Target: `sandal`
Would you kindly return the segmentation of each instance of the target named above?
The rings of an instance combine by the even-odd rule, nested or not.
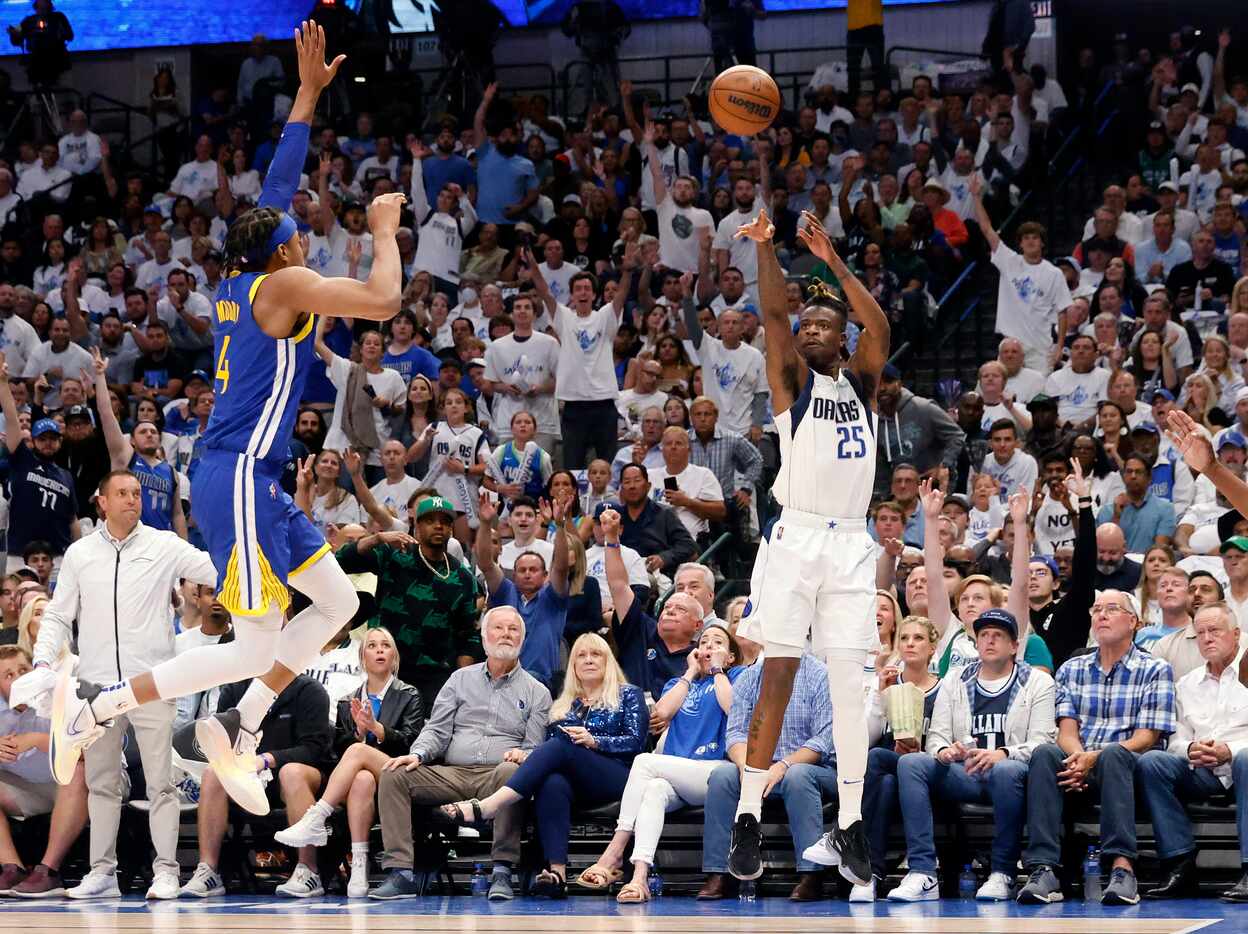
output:
[[[472,798],[465,802],[455,802],[433,809],[433,818],[435,823],[447,826],[461,827],[485,823],[479,799]],[[469,818],[463,806],[467,804],[470,809],[472,818]]]
[[[532,894],[539,898],[548,898],[554,900],[562,900],[567,898],[567,884],[565,878],[547,867],[537,874],[533,884]]]
[[[628,882],[620,891],[617,896],[617,903],[622,904],[638,904],[650,901],[650,894],[648,886],[634,882]]]
[[[579,887],[593,891],[606,891],[623,877],[623,869],[609,869],[596,863],[581,872],[573,883]]]

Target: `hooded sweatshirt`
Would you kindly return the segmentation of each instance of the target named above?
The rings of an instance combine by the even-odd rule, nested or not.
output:
[[[876,490],[888,490],[893,468],[900,463],[909,463],[922,473],[943,463],[953,471],[956,467],[958,454],[965,441],[965,434],[952,418],[934,401],[913,394],[910,390],[902,388],[895,413],[890,415],[878,414]]]

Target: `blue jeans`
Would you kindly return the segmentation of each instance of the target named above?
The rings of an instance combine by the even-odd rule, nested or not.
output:
[[[837,797],[837,774],[834,766],[820,766],[801,763],[791,766],[767,797],[779,796],[783,799],[794,844],[798,872],[814,872],[822,867],[801,858],[805,849],[819,840],[823,832],[823,797]],[[707,873],[726,873],[732,827],[740,794],[740,771],[734,763],[726,760],[711,773],[705,807],[703,847],[703,871]]]
[[[1170,859],[1193,853],[1196,848],[1190,820],[1183,807],[1183,801],[1199,801],[1223,794],[1225,789],[1210,769],[1191,769],[1185,757],[1160,750],[1150,750],[1139,759],[1136,772],[1140,794],[1144,797],[1151,815],[1159,858]],[[1232,757],[1232,790],[1235,794],[1237,830],[1242,861],[1248,862],[1248,751],[1241,751]]]
[[[886,856],[889,832],[898,804],[898,792],[897,773],[898,762],[902,757],[891,748],[875,747],[869,750],[864,782],[862,813],[868,841],[873,875],[883,879],[887,874]]]
[[[619,800],[626,784],[632,760],[616,758],[576,745],[563,737],[553,737],[539,745],[516,770],[505,785],[525,798],[533,797],[539,837],[547,862],[566,865],[571,825],[571,811],[574,803],[596,805]]]
[[[967,775],[963,763],[941,764],[931,754],[906,754],[897,765],[897,778],[910,870],[935,877],[937,865],[934,840],[932,803],[935,798],[947,801],[989,804],[993,805],[995,830],[991,856],[991,871],[1014,875],[1021,850],[1028,767],[1025,763],[1009,759],[996,763],[983,779]]]
[[[1121,856],[1134,861],[1137,856],[1135,814],[1134,773],[1138,756],[1118,743],[1103,748],[1092,771],[1087,775],[1088,795],[1098,797],[1101,808],[1101,852],[1107,857]],[[1024,855],[1025,865],[1030,869],[1040,865],[1056,866],[1061,863],[1060,839],[1065,803],[1073,795],[1080,799],[1082,794],[1069,792],[1057,786],[1057,773],[1064,770],[1065,753],[1055,743],[1038,746],[1031,757],[1027,781],[1027,820],[1029,843]]]

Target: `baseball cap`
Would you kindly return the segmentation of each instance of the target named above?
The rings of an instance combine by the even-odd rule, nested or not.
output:
[[[882,370],[882,378],[892,381],[901,379],[901,374],[898,368],[894,365],[890,363],[886,363]]]
[[[1248,441],[1243,434],[1236,430],[1228,430],[1222,434],[1217,445],[1217,451],[1221,451],[1225,447],[1229,445],[1233,445],[1242,449],[1248,449]]]
[[[434,496],[422,500],[417,507],[416,518],[418,520],[431,513],[443,513],[454,519],[456,515],[455,507],[446,498],[439,496]]]
[[[948,189],[938,180],[933,178],[926,181],[923,186],[922,190],[935,190],[947,196],[949,195]]]
[[[618,512],[622,511],[620,504],[614,501],[604,500],[595,507],[593,514],[593,519],[595,522],[599,521],[602,514],[608,510],[614,510]]]
[[[1014,615],[1005,609],[992,608],[981,613],[972,626],[977,636],[984,628],[999,628],[1010,634],[1011,638],[1017,640],[1018,636],[1018,624]]]
[[[479,367],[483,368],[487,365],[485,359],[480,357],[476,357],[468,360],[468,367]]]
[[[80,418],[87,419],[88,421],[92,420],[92,414],[88,406],[81,404],[76,404],[68,407],[64,412],[63,416],[67,421],[72,418]]]
[[[1237,393],[1235,399],[1235,405],[1237,406],[1241,401],[1248,400],[1248,387],[1242,387]]]
[[[210,383],[211,381],[206,371],[199,369],[195,369],[189,375],[187,380],[188,384],[192,380],[199,380],[205,383]]]
[[[561,203],[564,204],[572,203],[581,206],[582,204],[581,198],[576,193],[571,193],[564,196]]]
[[[1082,272],[1082,266],[1078,259],[1072,255],[1069,255],[1056,260],[1055,265],[1068,265],[1077,272]]]
[[[1056,409],[1058,404],[1055,398],[1043,393],[1040,393],[1033,397],[1026,405],[1028,411],[1033,411],[1037,408],[1051,408]]]
[[[1139,433],[1160,434],[1159,429],[1157,425],[1150,421],[1145,421],[1139,423],[1131,429],[1131,434]]]
[[[1163,181],[1158,187],[1158,191],[1169,191],[1175,193],[1179,193],[1179,189],[1176,183],[1172,181]]]
[[[1155,403],[1159,397],[1167,401],[1172,402],[1176,401],[1173,393],[1167,389],[1163,388],[1158,388],[1153,391],[1150,396],[1149,399],[1150,404]]]
[[[163,212],[160,207],[153,203],[146,206],[143,212],[145,214],[154,214],[163,217]]]
[[[1199,95],[1200,91],[1200,87],[1194,83],[1190,82],[1183,85],[1180,90],[1180,94],[1185,94],[1189,92]]]
[[[463,371],[463,365],[457,358],[447,358],[442,361],[438,369],[454,368]]]
[[[959,494],[955,494],[946,497],[944,501],[946,505],[951,504],[957,505],[967,513],[969,514],[970,510],[969,504],[966,498]]]
[[[31,434],[32,438],[36,438],[44,434],[51,433],[61,436],[61,428],[55,420],[48,418],[44,418],[36,422],[33,427]]]
[[[1159,121],[1152,121],[1147,128],[1150,133],[1155,131],[1164,133],[1164,125]]]
[[[1030,563],[1040,563],[1046,566],[1050,571],[1056,580],[1060,575],[1056,559],[1049,555],[1037,555],[1030,558]]]
[[[1233,549],[1248,553],[1248,537],[1242,536],[1232,536],[1223,542],[1219,548],[1219,553],[1224,554]]]

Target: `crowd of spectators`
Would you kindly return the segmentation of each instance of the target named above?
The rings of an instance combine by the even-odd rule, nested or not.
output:
[[[373,256],[367,204],[383,192],[407,193],[402,311],[378,331],[345,309],[312,334],[319,362],[303,399],[282,484],[330,541],[364,598],[359,615],[277,701],[260,749],[298,861],[279,893],[302,898],[324,891],[315,854],[338,807],[346,808],[351,843],[348,894],[388,899],[416,894],[416,845],[433,830],[493,822],[491,897],[510,898],[530,799],[545,862],[537,894],[565,895],[573,807],[621,801],[617,836],[578,883],[604,891],[634,868],[618,899],[644,902],[666,811],[704,804],[703,899],[732,894],[726,854],[749,718],[759,694],[759,632],[737,627],[743,602],[715,607],[717,589],[748,578],[778,462],[753,244],[733,235],[765,208],[774,222],[794,322],[812,283],[841,287],[796,233],[813,215],[891,319],[897,356],[878,386],[876,505],[879,652],[866,679],[874,742],[865,808],[877,880],[851,897],[874,901],[897,864],[888,831],[903,822],[909,871],[889,897],[920,901],[938,895],[930,803],[936,798],[992,804],[997,830],[982,899],[1014,898],[1021,859],[1025,901],[1058,896],[1062,807],[1076,793],[1100,802],[1108,903],[1137,900],[1134,773],[1152,813],[1163,872],[1158,897],[1194,891],[1195,849],[1179,800],[1248,792],[1237,659],[1248,592],[1248,522],[1164,434],[1170,410],[1187,412],[1231,474],[1242,478],[1248,450],[1248,158],[1248,81],[1228,70],[1233,36],[1223,31],[1212,54],[1183,43],[1156,52],[1137,157],[1104,192],[1078,242],[1059,245],[1034,221],[997,231],[1028,184],[1029,153],[1089,101],[1011,55],[970,93],[940,93],[928,77],[842,99],[830,85],[755,138],[728,135],[683,101],[669,107],[623,82],[618,106],[559,116],[542,97],[514,97],[490,84],[470,125],[380,126],[368,112],[316,126],[293,209],[309,266],[326,276],[367,277]],[[29,871],[0,832],[0,895],[61,894],[60,865],[85,820],[87,777],[55,792],[41,760],[47,723],[8,701],[8,684],[69,633],[40,623],[65,548],[97,526],[96,489],[113,469],[139,477],[143,522],[201,544],[188,506],[201,438],[228,375],[213,358],[211,329],[225,233],[255,200],[280,128],[282,63],[259,44],[230,92],[215,92],[153,171],[118,171],[113,150],[76,110],[61,140],[21,140],[0,169],[0,378],[8,558],[0,636],[1,711],[0,806],[7,815],[53,814],[47,854]],[[836,784],[826,672],[813,655],[802,660],[768,789],[787,809],[799,877],[794,900],[824,897],[817,842]],[[918,395],[907,362],[930,343],[935,299],[972,258],[998,269],[998,358],[981,362],[976,386],[940,402]],[[148,797],[178,793],[198,800],[199,858],[183,894],[219,895],[228,801],[219,780],[179,752],[177,774],[146,776]],[[176,593],[178,650],[230,638],[233,622],[191,579]],[[887,715],[889,689],[916,686],[924,728],[903,736]],[[70,896],[110,894],[117,855],[92,839],[92,874]],[[233,702],[244,684],[181,701],[180,721]],[[387,878],[370,889],[369,834],[379,813]],[[157,76],[152,103],[168,98],[171,75]],[[1225,897],[1248,902],[1248,874]]]

